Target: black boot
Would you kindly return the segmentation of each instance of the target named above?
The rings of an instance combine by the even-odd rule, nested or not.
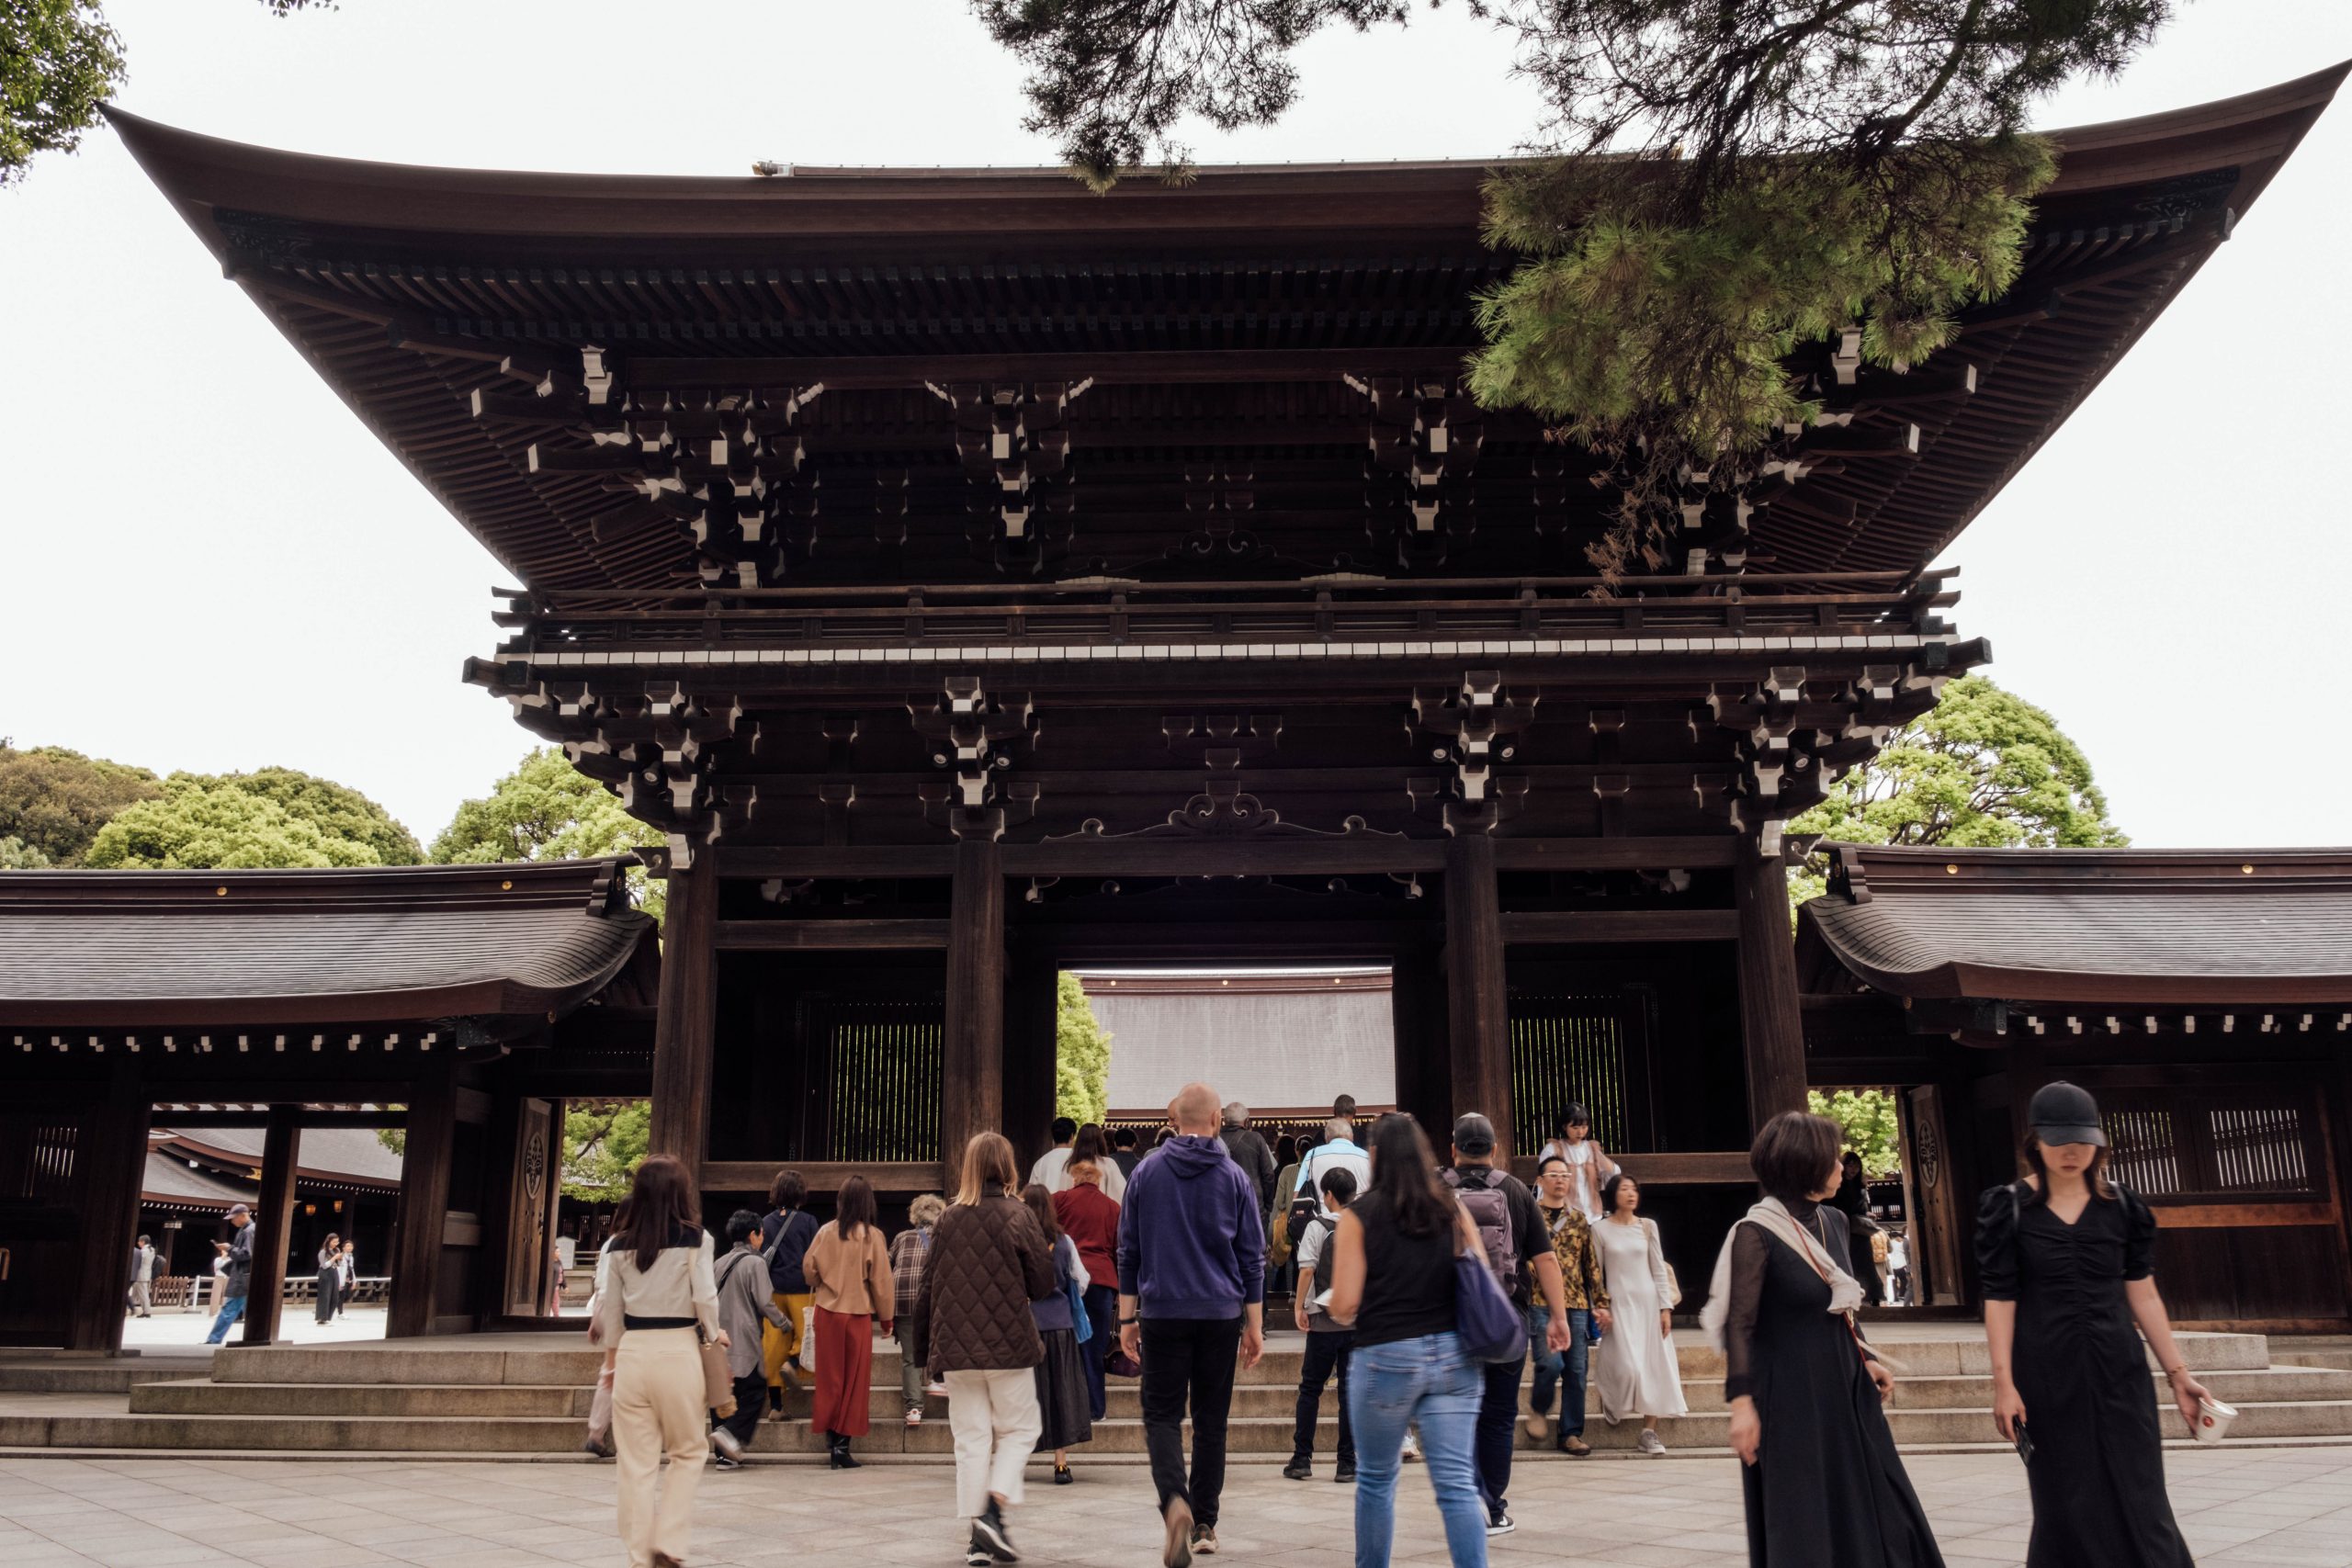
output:
[[[829,1468],[840,1470],[862,1468],[862,1462],[853,1456],[850,1450],[851,1439],[847,1435],[828,1433]]]

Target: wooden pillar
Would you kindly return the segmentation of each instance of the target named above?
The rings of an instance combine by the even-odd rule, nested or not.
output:
[[[1057,1082],[1058,965],[1051,961],[1025,954],[1011,967],[1005,1006],[1002,1131],[1012,1143],[1023,1168],[1046,1147]]]
[[[952,884],[942,1077],[942,1156],[952,1186],[967,1142],[977,1132],[1001,1129],[1004,1111],[1004,891],[1000,847],[990,840],[965,839],[956,843]]]
[[[1487,1115],[1499,1139],[1494,1164],[1506,1169],[1512,1152],[1512,1104],[1508,1008],[1495,847],[1491,837],[1473,832],[1447,841],[1444,885],[1452,1112],[1455,1117],[1474,1110]]]
[[[1806,1065],[1785,866],[1778,856],[1762,854],[1750,838],[1733,874],[1738,918],[1738,987],[1752,1129],[1758,1129],[1774,1115],[1806,1107]]]
[[[120,1350],[125,1316],[125,1302],[146,1161],[152,1106],[137,1060],[126,1055],[112,1063],[105,1098],[85,1117],[74,1157],[81,1177],[80,1209],[82,1244],[64,1347],[69,1351],[111,1355]]]
[[[2009,1157],[1985,1185],[2014,1179],[2021,1168],[2017,1161],[2030,1129],[2029,1110],[2032,1096],[2056,1077],[2049,1068],[2044,1038],[2021,1026],[2007,1034],[2005,1053],[2010,1128]]]
[[[240,1343],[250,1348],[275,1343],[279,1334],[299,1166],[302,1107],[299,1104],[272,1104],[266,1125],[259,1198],[254,1207],[251,1280]]]
[[[1434,1145],[1442,1145],[1450,1132],[1452,1096],[1448,1024],[1443,1005],[1445,987],[1435,943],[1401,948],[1393,958],[1391,976],[1392,1023],[1396,1097],[1398,1108],[1419,1120]],[[1346,1092],[1356,1092],[1353,1086],[1336,1086]]]
[[[457,1095],[455,1057],[435,1055],[420,1072],[407,1109],[405,1146],[390,1277],[386,1337],[421,1337],[431,1333],[437,1312],[440,1269],[456,1141]]]
[[[651,1089],[650,1152],[679,1157],[698,1180],[707,1140],[716,1022],[716,928],[718,887],[714,858],[705,853],[689,867],[673,868],[668,877]]]

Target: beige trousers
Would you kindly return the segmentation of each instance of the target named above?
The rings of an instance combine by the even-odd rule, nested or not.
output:
[[[948,1371],[944,1376],[956,1461],[958,1516],[973,1518],[985,1511],[991,1493],[1002,1496],[1010,1505],[1022,1503],[1023,1470],[1044,1428],[1033,1368],[1008,1370]]]
[[[708,1450],[705,1386],[695,1333],[692,1328],[625,1330],[618,1346],[612,1409],[612,1438],[616,1449],[618,1528],[631,1568],[650,1568],[657,1551],[683,1562],[687,1555],[695,1500]],[[665,1485],[659,1472],[664,1455],[672,1461]]]

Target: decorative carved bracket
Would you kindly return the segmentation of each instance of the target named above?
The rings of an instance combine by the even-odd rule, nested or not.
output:
[[[978,674],[946,676],[940,699],[929,706],[911,700],[908,705],[915,731],[933,742],[933,764],[955,773],[951,782],[922,788],[926,818],[951,828],[960,837],[997,838],[1008,820],[1025,820],[1034,813],[1040,787],[1033,782],[1001,787],[996,774],[1012,766],[1013,750],[1035,740],[1039,727],[1027,694],[1003,694],[991,698]]]
[[[1283,724],[1281,715],[1213,715],[1204,716],[1170,716],[1161,720],[1162,734],[1170,749],[1190,751],[1204,767],[1217,771],[1232,771],[1248,762],[1256,763],[1276,749]]]
[[[1072,481],[1069,469],[1071,434],[1067,422],[1069,407],[1092,385],[1090,379],[1074,382],[925,384],[954,411],[956,446],[967,472],[986,500],[978,502],[992,520],[985,539],[1000,569],[1038,570],[1068,543],[1071,534]]]
[[[1400,506],[1409,524],[1395,530],[1396,557],[1401,565],[1442,563],[1450,544],[1466,541],[1476,530],[1470,477],[1484,440],[1483,412],[1452,376],[1431,373],[1410,377],[1390,375],[1348,376],[1346,383],[1370,400],[1371,419],[1367,440],[1367,501],[1372,513],[1366,527],[1377,545],[1390,531],[1382,515]]]
[[[1537,695],[1520,696],[1504,690],[1499,671],[1470,671],[1456,690],[1421,689],[1413,694],[1411,728],[1419,732],[1432,760],[1453,764],[1450,781],[1425,777],[1408,780],[1417,810],[1442,802],[1442,815],[1449,831],[1490,831],[1498,822],[1515,814],[1525,797],[1525,780],[1499,778],[1495,767],[1514,756],[1519,737],[1532,724]]]
[[[1087,818],[1074,833],[1047,837],[1046,843],[1090,840],[1119,840],[1229,838],[1313,839],[1402,839],[1401,833],[1372,829],[1361,816],[1348,816],[1337,832],[1283,821],[1279,813],[1239,787],[1238,780],[1211,779],[1204,789],[1159,823],[1123,833],[1106,833],[1101,818]]]

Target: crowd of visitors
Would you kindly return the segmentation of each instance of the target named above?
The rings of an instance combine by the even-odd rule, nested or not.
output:
[[[618,1521],[632,1568],[673,1568],[684,1560],[700,1470],[739,1468],[764,1415],[781,1415],[809,1371],[808,1418],[835,1467],[857,1468],[851,1440],[866,1433],[876,1336],[898,1337],[906,1425],[944,1398],[967,1565],[1019,1562],[1011,1522],[1032,1457],[1048,1454],[1057,1486],[1107,1412],[1109,1378],[1136,1374],[1166,1568],[1216,1553],[1236,1377],[1264,1355],[1267,1286],[1295,1269],[1288,1322],[1302,1337],[1287,1478],[1311,1480],[1326,1393],[1337,1385],[1335,1481],[1352,1483],[1357,1568],[1385,1568],[1393,1551],[1399,1480],[1415,1436],[1454,1568],[1484,1568],[1489,1539],[1515,1529],[1509,1505],[1525,1367],[1534,1363],[1524,1423],[1530,1439],[1582,1457],[1589,1386],[1607,1422],[1638,1421],[1640,1451],[1664,1454],[1660,1421],[1687,1413],[1673,1332],[1680,1286],[1635,1178],[1597,1145],[1584,1108],[1566,1107],[1530,1189],[1496,1163],[1497,1129],[1475,1111],[1456,1119],[1442,1165],[1413,1117],[1382,1114],[1363,1139],[1348,1100],[1285,1167],[1242,1106],[1195,1082],[1179,1092],[1150,1156],[1134,1160],[1135,1133],[1061,1121],[1025,1184],[1008,1140],[982,1132],[962,1150],[955,1196],[920,1196],[890,1239],[866,1179],[845,1177],[820,1224],[800,1174],[779,1172],[766,1213],[735,1211],[718,1259],[686,1168],[662,1156],[645,1160],[600,1255],[589,1335],[605,1354],[586,1447],[618,1460]],[[2032,1100],[2022,1179],[1985,1192],[1976,1231],[1999,1432],[2025,1457],[2034,1512],[2028,1568],[2183,1568],[2190,1562],[2165,1496],[2156,1405],[2145,1396],[2144,1343],[2192,1430],[2220,1409],[2182,1362],[2151,1273],[2155,1222],[2147,1205],[2110,1177],[2096,1102],[2075,1085],[2052,1084]],[[1871,1345],[1857,1319],[1877,1262],[1840,1191],[1854,1176],[1835,1122],[1794,1111],[1768,1122],[1749,1153],[1762,1197],[1722,1240],[1699,1325],[1724,1357],[1731,1447],[1741,1462],[1751,1566],[1768,1568],[1939,1568],[1943,1562],[1883,1413],[1899,1367]],[[322,1295],[348,1251],[332,1236],[318,1257]]]

